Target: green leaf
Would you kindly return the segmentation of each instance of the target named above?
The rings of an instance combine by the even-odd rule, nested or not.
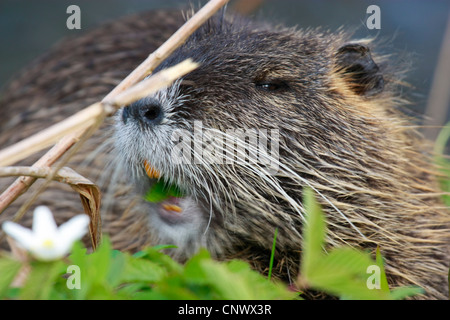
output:
[[[439,133],[437,138],[436,139],[434,147],[434,154],[442,155],[444,152],[448,141],[450,137],[450,122],[443,127]]]
[[[314,272],[314,265],[320,260],[323,255],[323,247],[325,239],[326,226],[322,211],[319,205],[315,200],[313,191],[308,188],[304,188],[303,205],[306,211],[306,219],[303,231],[302,259],[301,272],[305,277],[309,277],[309,273]]]
[[[11,283],[21,268],[22,267],[22,263],[9,257],[3,256],[0,259],[0,298],[3,298],[8,290]]]
[[[349,247],[343,247],[332,250],[328,255],[321,258],[315,266],[313,271],[307,277],[308,281],[314,289],[324,290],[335,295],[349,299],[389,299],[389,293],[378,289],[369,289],[367,285],[368,274],[366,272],[368,267],[375,264],[367,253],[353,249]]]
[[[133,282],[135,283],[131,283],[121,284],[116,290],[116,294],[127,297],[127,299],[136,299],[136,295],[141,292],[144,292],[149,289],[149,286],[145,283]]]
[[[300,285],[304,287],[326,292],[339,297],[347,299],[389,299],[390,297],[381,257],[378,252],[378,262],[373,261],[368,253],[348,247],[334,248],[326,255],[323,250],[325,241],[326,225],[324,216],[320,207],[317,203],[310,188],[305,188],[303,204],[306,210],[306,219],[303,232],[302,259]],[[380,266],[380,280],[383,289],[369,289],[368,283],[369,277],[367,273],[368,267],[373,265]]]
[[[422,294],[425,292],[422,288],[415,286],[405,286],[407,287],[402,287],[396,288],[391,291],[391,296],[390,294],[391,299],[396,300],[401,300],[411,296]]]
[[[69,260],[72,265],[76,265],[80,268],[81,276],[81,289],[73,290],[66,290],[71,299],[81,300],[85,299],[92,285],[92,281],[88,274],[90,274],[88,270],[90,269],[89,259],[87,254],[87,250],[80,241],[76,241],[73,246],[71,254],[69,256]]]
[[[287,289],[285,285],[267,280],[264,276],[250,268],[248,264],[242,261],[234,260],[227,262],[218,262],[211,259],[209,254],[206,250],[202,250],[187,262],[184,275],[187,283],[194,283],[198,285],[206,286],[211,289],[202,291],[198,289],[203,287],[197,287],[197,292],[210,296],[216,299],[233,299],[237,300],[262,299],[293,299],[295,294]]]
[[[390,291],[388,283],[387,278],[385,271],[383,258],[380,251],[380,249],[377,245],[376,254],[376,264],[380,269],[380,289],[384,292],[389,293]]]
[[[66,265],[62,261],[58,260],[59,261],[47,262],[33,261],[31,264],[31,270],[23,287],[20,291],[20,299],[27,300],[47,300],[52,294],[53,287],[58,277],[62,278],[66,271]]]
[[[122,275],[125,271],[127,265],[127,261],[128,255],[125,254],[117,250],[113,250],[111,253],[111,257],[110,264],[106,280],[111,287],[115,287],[115,286],[119,285],[122,279]]]
[[[153,184],[149,191],[145,194],[144,199],[149,202],[158,203],[163,201],[170,197],[183,197],[183,193],[177,185],[173,184],[169,184],[163,180],[159,180],[154,184]]]
[[[450,192],[450,162],[448,158],[444,154],[444,152],[450,137],[450,121],[443,128],[440,132],[435,142],[434,149],[434,162],[437,166],[441,174],[437,177],[439,181],[442,191],[446,192]],[[446,206],[450,206],[450,196],[447,194],[443,194],[442,198]]]
[[[278,228],[276,228],[275,231],[272,247],[270,261],[269,265],[268,280],[272,279],[271,278],[273,265],[275,252],[276,246],[276,240],[278,232]]]
[[[104,236],[100,245],[97,250],[90,254],[86,254],[86,251],[81,244],[75,244],[72,254],[69,257],[71,264],[76,265],[80,268],[81,276],[81,289],[73,290],[66,289],[73,298],[82,300],[87,299],[108,299],[112,297],[114,287],[117,283],[117,279],[113,278],[118,274],[120,274],[123,267],[123,257],[116,251],[111,249],[111,244],[108,237]]]
[[[206,260],[201,263],[202,270],[205,274],[209,283],[215,290],[220,298],[226,300],[231,299],[240,300],[244,300],[257,299],[252,293],[252,291],[247,284],[248,279],[243,279],[235,275],[229,270],[225,264],[217,264],[210,260]]]
[[[87,252],[87,250],[83,245],[81,241],[76,241],[72,247],[71,254],[70,252],[69,259],[72,261],[78,261],[76,262],[82,261],[84,260]]]
[[[205,250],[200,250],[197,254],[190,258],[187,262],[184,269],[184,277],[190,281],[194,282],[198,284],[208,284],[209,280],[203,269],[202,262],[210,258],[210,254]]]
[[[157,248],[150,247],[141,251],[141,257],[149,260],[152,261],[167,270],[167,272],[176,273],[182,273],[183,269],[183,267],[169,256],[159,251]]]
[[[149,282],[154,283],[161,280],[167,274],[163,267],[151,261],[143,259],[131,257],[127,257],[126,263],[123,272],[120,277],[121,282]]]
[[[92,276],[95,277],[97,282],[101,282],[102,280],[107,278],[111,264],[112,258],[112,247],[108,237],[103,237],[101,245],[91,254],[87,256],[89,261],[90,266],[92,266],[89,271],[92,272]]]

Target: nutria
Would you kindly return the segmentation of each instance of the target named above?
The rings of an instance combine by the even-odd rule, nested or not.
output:
[[[450,216],[441,204],[427,145],[399,109],[406,103],[400,93],[396,72],[384,56],[373,53],[371,41],[355,41],[346,31],[297,30],[245,21],[237,18],[219,16],[210,20],[170,57],[159,66],[158,71],[190,57],[201,66],[168,88],[125,107],[98,132],[71,161],[70,166],[102,187],[104,194],[103,218],[104,232],[109,233],[116,247],[125,250],[137,250],[145,245],[159,243],[178,245],[171,253],[182,262],[204,245],[216,259],[239,258],[250,262],[255,269],[263,273],[267,272],[274,232],[278,228],[274,275],[286,281],[294,280],[299,270],[303,218],[302,191],[306,187],[312,188],[323,207],[329,225],[328,246],[347,245],[372,250],[379,246],[387,264],[386,269],[391,286],[418,285],[426,290],[425,298],[447,299],[448,250],[450,233]],[[102,98],[183,23],[182,14],[170,11],[157,11],[122,19],[60,44],[25,70],[4,90],[1,103],[0,146],[12,144]],[[37,202],[51,206],[61,219],[83,210],[76,195],[57,184],[44,192]],[[160,203],[152,203],[143,199],[157,178],[151,179],[146,172],[146,164],[163,181],[178,186],[183,197],[171,197]],[[245,149],[253,139],[252,132],[268,147],[260,158],[251,159],[252,148]],[[196,144],[197,133],[207,132],[211,134]],[[232,140],[240,128],[245,132],[243,139]],[[7,211],[11,214],[17,207],[17,201]]]

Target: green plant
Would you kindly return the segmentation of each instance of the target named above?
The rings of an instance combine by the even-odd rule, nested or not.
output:
[[[8,254],[3,254],[0,259],[0,298],[5,299],[223,299],[298,299],[299,295],[280,282],[270,280],[271,272],[268,279],[250,268],[249,264],[238,260],[219,262],[212,259],[206,250],[201,250],[183,265],[175,261],[162,251],[170,251],[174,246],[163,246],[151,247],[132,255],[112,249],[109,239],[105,236],[103,242],[95,252],[89,253],[80,242],[76,242],[67,258],[46,262],[29,259],[21,262]],[[302,290],[311,289],[322,291],[343,299],[399,299],[422,292],[418,287],[407,287],[389,290],[379,249],[374,261],[368,253],[347,247],[335,248],[325,252],[326,222],[322,211],[310,189],[305,189],[304,203],[307,213],[303,233],[301,276],[297,282]],[[379,269],[379,289],[369,289],[367,282],[371,275],[367,271],[371,265]],[[275,253],[277,233],[276,229],[273,242],[271,264]],[[18,286],[12,286],[14,279],[20,279]]]
[[[315,199],[313,192],[309,189],[305,189],[303,202],[307,213],[303,233],[304,237],[303,242],[301,273],[299,283],[301,287],[322,291],[342,299],[400,299],[423,292],[419,287],[404,287],[395,289],[391,291],[388,286],[380,252],[378,249],[376,262],[370,257],[369,253],[348,247],[334,248],[325,253],[326,222],[322,211]],[[369,286],[367,282],[372,280],[369,270],[379,271],[373,276],[378,276],[378,285]]]
[[[442,200],[447,207],[450,207],[450,162],[449,157],[445,155],[445,151],[450,137],[450,121],[442,129],[439,133],[434,146],[434,161],[439,171],[438,179],[441,189],[444,193],[442,196]],[[450,268],[448,274],[448,285],[450,289]]]
[[[9,256],[3,256],[0,260],[0,271],[2,275],[0,283],[0,296],[5,299],[292,299],[297,295],[281,283],[269,281],[258,273],[250,269],[249,265],[241,261],[218,262],[213,260],[206,250],[202,250],[182,266],[160,250],[170,250],[171,246],[164,246],[149,248],[132,255],[112,249],[107,237],[95,252],[88,254],[86,249],[79,243],[75,244],[71,254],[67,259],[50,262],[30,261],[30,270],[24,283],[20,288],[11,288],[11,283],[24,265]],[[73,275],[65,273],[72,264],[79,270],[80,289],[69,289]]]

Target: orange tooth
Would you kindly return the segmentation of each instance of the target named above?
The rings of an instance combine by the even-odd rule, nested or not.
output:
[[[159,178],[160,176],[159,172],[154,168],[145,160],[144,159],[144,164],[145,170],[148,176],[153,179],[154,178]]]
[[[166,204],[164,204],[162,205],[165,210],[172,211],[179,213],[181,213],[182,212],[182,208],[176,205]]]

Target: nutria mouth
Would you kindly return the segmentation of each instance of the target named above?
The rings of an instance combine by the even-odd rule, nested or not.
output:
[[[192,223],[202,220],[205,213],[195,201],[193,185],[185,183],[190,180],[182,166],[174,164],[171,158],[171,148],[169,142],[166,143],[163,153],[154,147],[158,138],[165,142],[170,136],[170,132],[159,133],[158,129],[171,122],[168,117],[169,111],[177,101],[174,96],[178,93],[179,81],[173,87],[159,93],[160,100],[154,97],[148,97],[140,100],[130,106],[125,107],[116,114],[116,143],[120,156],[125,158],[124,162],[131,176],[131,180],[148,208],[150,215],[151,223],[157,226],[165,225],[166,228],[174,228],[180,233],[190,234],[192,231],[185,231]],[[149,139],[145,139],[146,134],[156,139],[154,143],[148,143]],[[134,144],[131,148],[129,143]],[[123,143],[129,146],[124,147]],[[122,142],[124,138],[127,142]]]
[[[171,184],[154,168],[146,161],[144,161],[144,167],[148,177],[151,182],[151,186],[142,198],[147,202],[153,203],[156,208],[156,212],[163,221],[169,224],[181,224],[189,218],[190,214],[187,214],[192,206],[193,198],[185,191],[181,191],[180,187],[174,184]],[[141,178],[146,180],[146,177]]]

